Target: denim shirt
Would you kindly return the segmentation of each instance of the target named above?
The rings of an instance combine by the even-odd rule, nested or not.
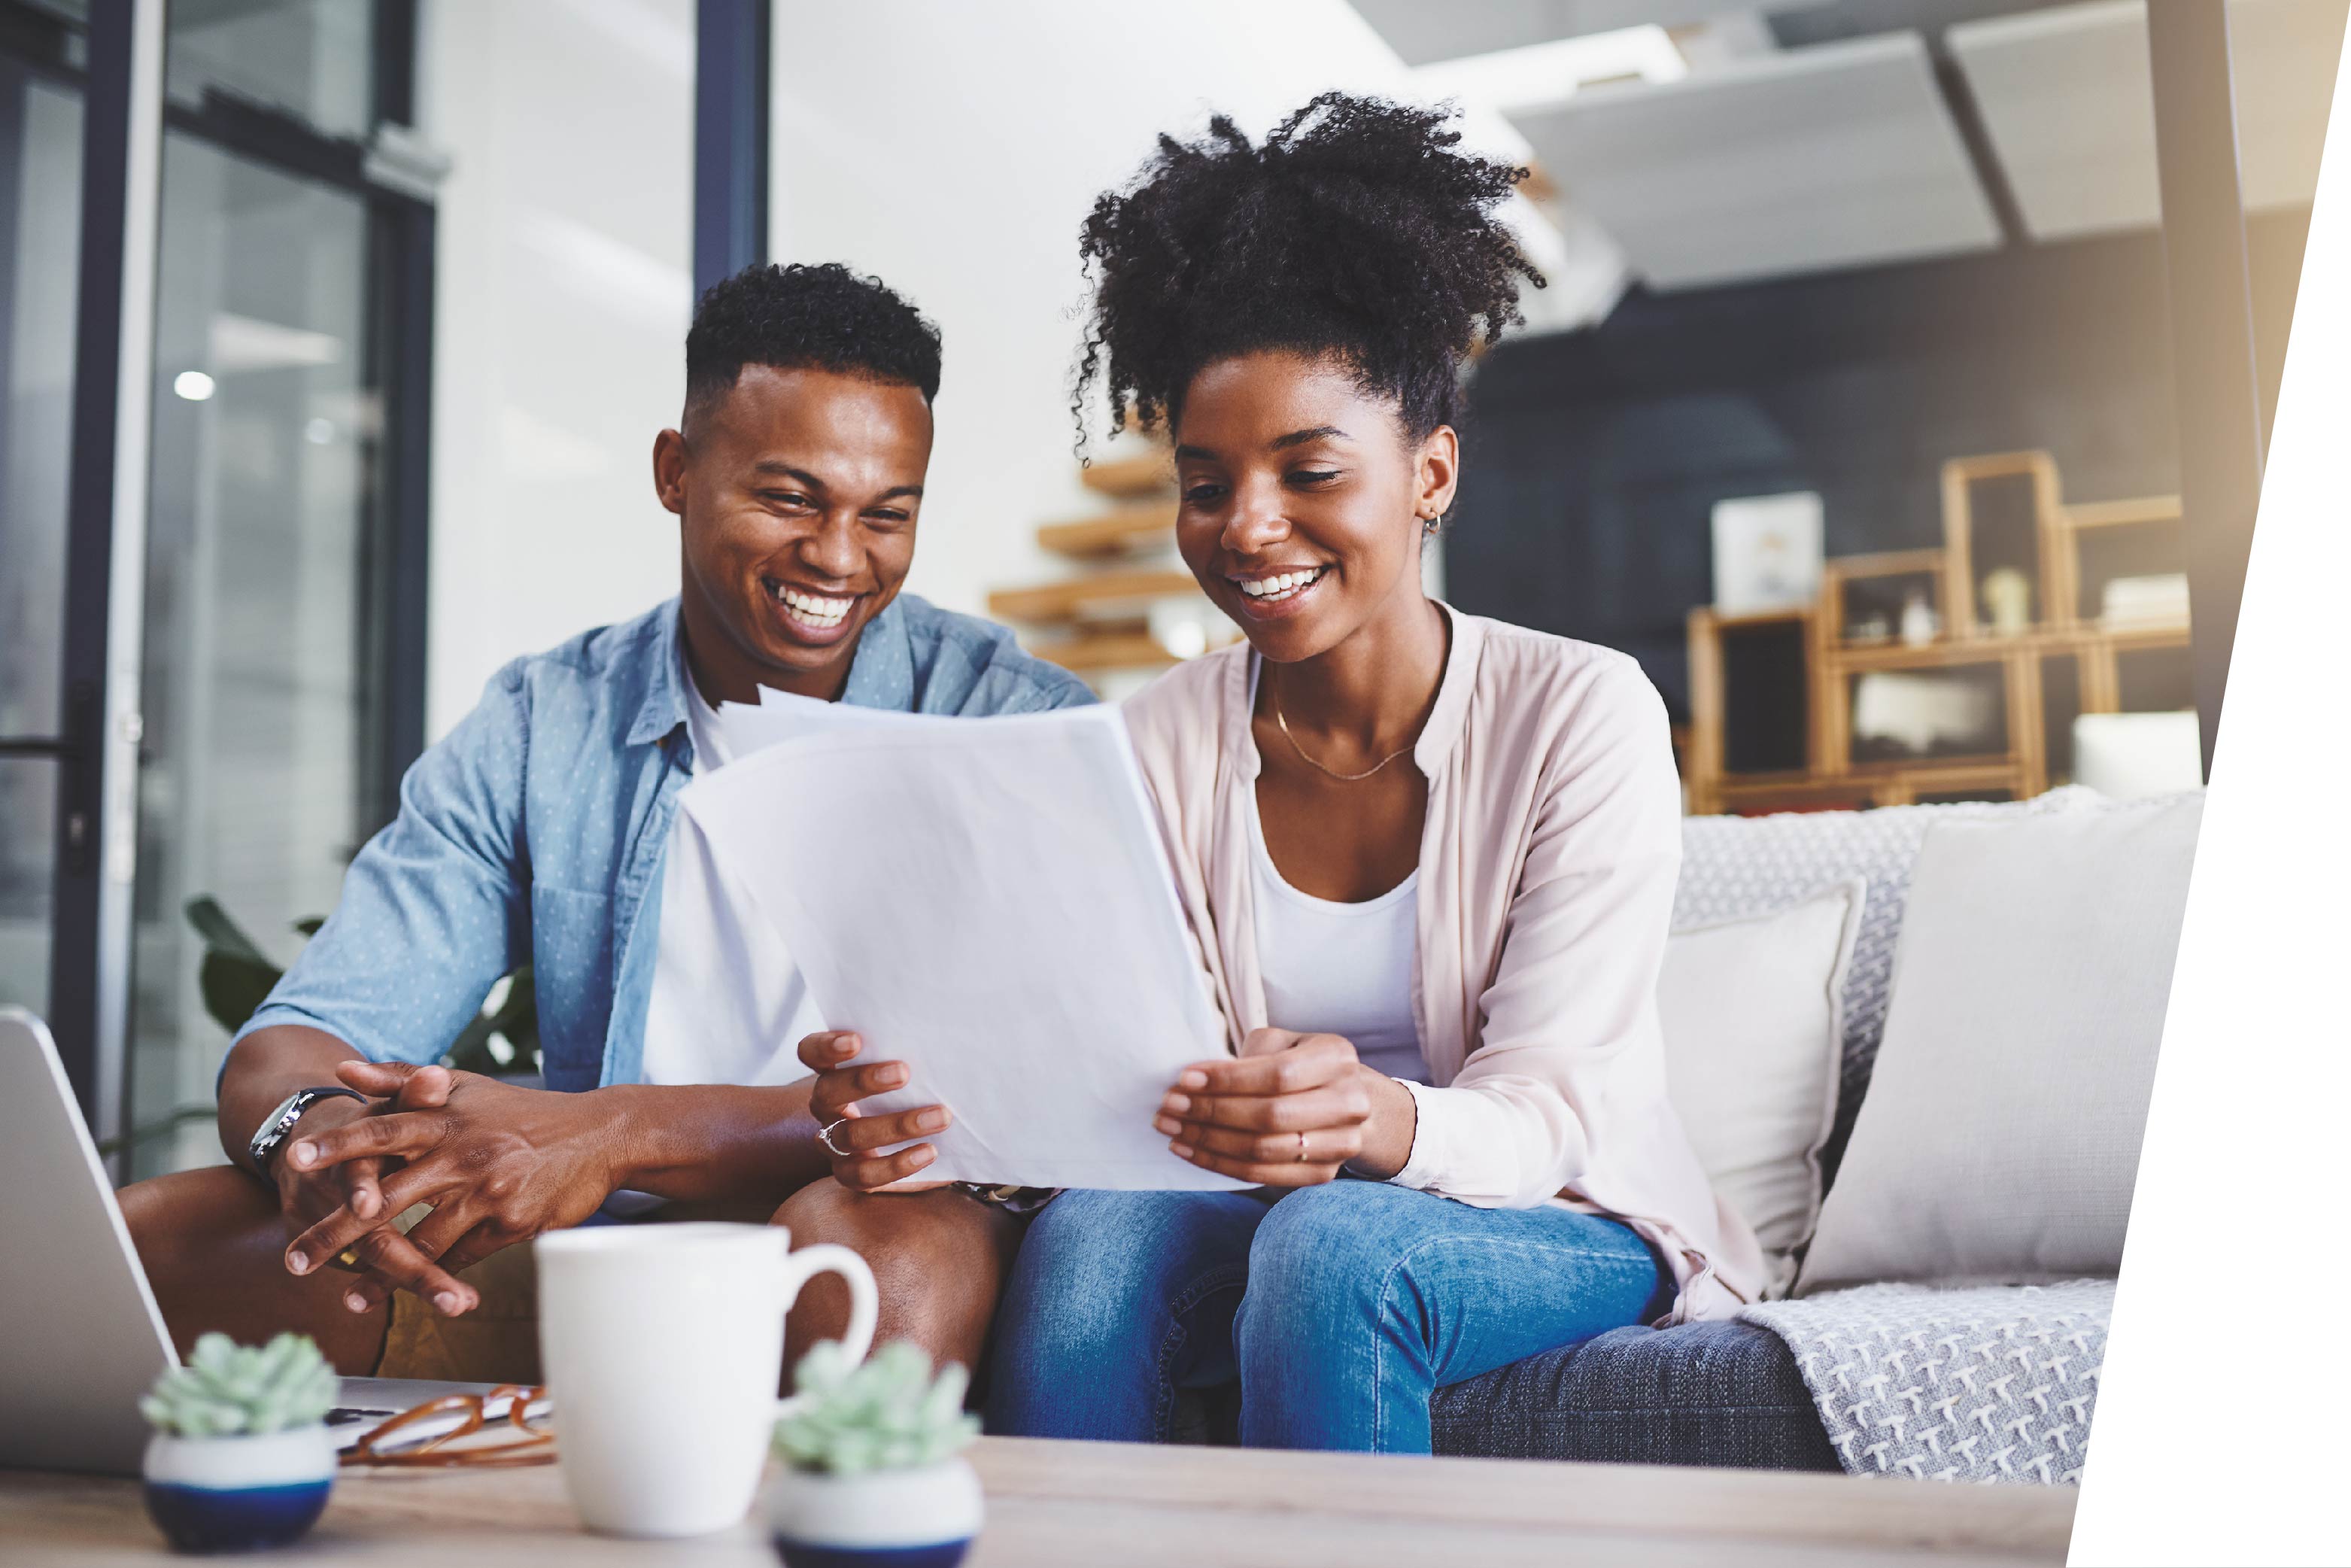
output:
[[[320,1028],[374,1061],[435,1061],[478,1010],[494,981],[528,958],[533,967],[545,1083],[560,1091],[640,1081],[645,1014],[654,969],[663,870],[676,796],[694,773],[681,678],[678,602],[674,599],[635,620],[590,632],[549,652],[515,660],[492,678],[479,705],[405,774],[398,817],[364,847],[348,871],[335,911],[238,1036],[282,1023]],[[901,594],[863,630],[841,700],[861,706],[925,714],[999,716],[1087,704],[1094,697],[1074,676],[1022,653],[1004,628]]]

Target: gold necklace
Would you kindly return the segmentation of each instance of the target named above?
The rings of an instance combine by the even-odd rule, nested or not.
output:
[[[1311,767],[1338,781],[1352,782],[1368,779],[1399,758],[1410,752],[1416,743],[1409,743],[1384,758],[1371,768],[1362,772],[1351,774],[1340,773],[1329,768],[1306,752],[1289,727],[1281,706],[1277,684],[1270,693],[1275,710],[1278,727],[1300,758]]]

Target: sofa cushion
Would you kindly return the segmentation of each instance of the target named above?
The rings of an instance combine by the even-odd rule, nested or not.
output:
[[[1761,818],[1698,817],[1684,821],[1684,859],[1672,920],[1677,928],[1786,908],[1828,884],[1858,876],[1867,881],[1868,893],[1845,984],[1837,1123],[1821,1162],[1831,1179],[1865,1091],[1885,1025],[1895,951],[1918,846],[1930,825],[1940,821],[1999,820],[2098,806],[2104,800],[2094,791],[2068,787],[2018,803],[1971,803],[1893,807],[1864,811],[1791,813]]]
[[[1437,1391],[1431,1409],[1435,1452],[1443,1455],[1825,1470],[1841,1468],[1787,1344],[1769,1330],[1739,1322],[1704,1322],[1667,1329],[1625,1327]]]
[[[1873,1082],[1803,1270],[1801,1291],[1882,1281],[2020,1283],[2117,1271],[2201,811],[2193,794],[2038,819],[1939,823],[1927,837],[1917,860],[1888,1019]]]
[[[1843,988],[1867,885],[1858,878],[1834,884],[1786,910],[1675,931],[1668,943],[1658,988],[1669,1097],[1715,1189],[1751,1227],[1766,1255],[1769,1295],[1783,1295],[1796,1274],[1796,1255],[1813,1232],[1824,1191],[1820,1155],[1832,1130],[1837,1092]]]

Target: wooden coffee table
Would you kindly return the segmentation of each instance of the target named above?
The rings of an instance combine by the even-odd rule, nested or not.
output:
[[[977,1568],[1201,1568],[1235,1563],[1286,1568],[1371,1568],[1377,1564],[1740,1564],[1744,1568],[1844,1563],[2054,1564],[2064,1563],[2076,1500],[2071,1489],[1992,1487],[1755,1471],[1268,1452],[987,1437],[972,1452],[987,1493],[988,1523],[969,1561]],[[397,1565],[485,1562],[508,1568],[590,1568],[604,1563],[677,1563],[716,1568],[774,1564],[757,1516],[730,1533],[658,1544],[590,1536],[578,1530],[558,1470],[549,1469],[471,1472],[346,1472],[318,1530],[296,1548],[256,1562]],[[133,1481],[0,1470],[0,1564],[83,1565],[167,1561]]]

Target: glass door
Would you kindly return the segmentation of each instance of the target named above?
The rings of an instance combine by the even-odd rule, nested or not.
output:
[[[130,1124],[156,1127],[179,1107],[206,1104],[233,1020],[210,1009],[200,977],[204,945],[186,913],[194,900],[211,900],[279,965],[299,946],[295,923],[331,909],[343,868],[372,824],[362,821],[362,735],[371,705],[365,674],[371,479],[381,416],[367,358],[370,209],[364,196],[277,170],[174,131],[164,144],[142,694],[143,726]],[[131,1162],[134,1176],[214,1155],[214,1129],[198,1116],[175,1134],[142,1140]]]
[[[45,37],[28,26],[45,19],[35,13],[0,41],[0,1003],[47,1011],[54,873],[65,716],[62,708],[68,481],[78,275],[83,125],[82,93],[65,65],[67,27],[55,18]]]
[[[197,932],[189,907],[206,900],[280,966],[299,949],[299,923],[331,908],[348,859],[391,810],[391,783],[422,744],[423,511],[434,190],[440,162],[412,132],[417,0],[130,0],[91,15],[73,0],[0,0],[0,999],[48,1016],[93,1128],[122,1130],[117,1174],[133,1177],[220,1157],[209,1122],[215,1070],[240,1018],[233,992],[203,978],[220,920]],[[125,178],[124,125],[156,126],[144,147],[152,235],[80,222],[84,190]],[[137,394],[120,392],[112,351],[78,364],[78,333],[136,331]],[[124,467],[126,455],[145,457],[143,501],[73,487]],[[151,340],[143,264],[104,289],[89,281],[151,244],[155,256]],[[140,100],[133,57],[160,50],[162,98]],[[102,771],[110,828],[83,827]],[[131,423],[76,422],[110,401]]]
[[[141,673],[142,737],[126,1115],[130,1177],[220,1158],[208,1112],[218,1065],[256,990],[204,982],[206,959],[227,921],[273,966],[291,962],[305,922],[331,910],[346,865],[384,812],[380,768],[403,747],[385,730],[394,685],[421,685],[422,672],[383,658],[393,533],[423,520],[391,505],[391,455],[423,437],[384,395],[402,348],[431,329],[400,274],[394,235],[419,215],[416,194],[378,184],[379,124],[407,113],[386,99],[385,77],[408,81],[415,8],[398,0],[174,0],[169,12]]]

